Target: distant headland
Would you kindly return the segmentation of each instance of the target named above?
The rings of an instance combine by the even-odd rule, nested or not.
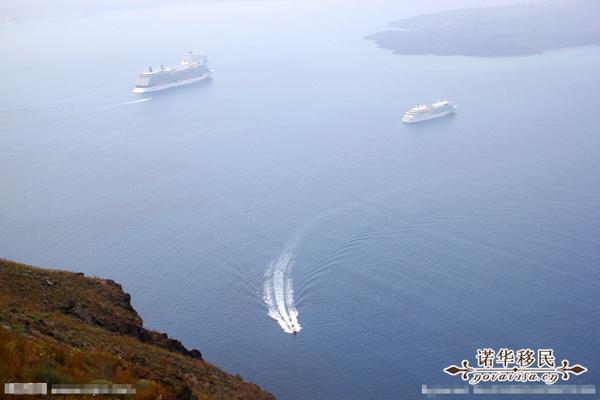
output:
[[[600,45],[600,0],[550,0],[539,2],[508,6],[462,9],[417,16],[397,21],[389,24],[394,28],[367,36],[366,39],[374,41],[380,47],[392,50],[397,54],[414,55],[454,55],[490,57],[497,56],[510,56],[536,54],[544,51],[576,46],[593,45]]]

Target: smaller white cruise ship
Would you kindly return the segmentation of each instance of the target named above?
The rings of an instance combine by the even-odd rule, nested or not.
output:
[[[427,120],[441,117],[445,116],[454,112],[457,107],[452,104],[447,100],[442,100],[434,103],[430,106],[424,105],[418,105],[412,108],[406,112],[401,122],[408,123],[414,123]]]

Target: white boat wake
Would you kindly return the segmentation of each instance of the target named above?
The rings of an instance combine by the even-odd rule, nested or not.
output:
[[[337,216],[342,213],[351,211],[358,208],[365,209],[365,200],[348,202],[326,210],[310,220],[294,233],[282,254],[268,266],[264,276],[263,291],[263,300],[267,307],[268,315],[277,322],[284,332],[292,334],[299,332],[302,328],[298,320],[299,313],[294,304],[294,292],[291,272],[295,262],[295,254],[298,247],[307,233],[328,219]],[[349,246],[358,241],[365,235],[364,233],[351,240]],[[382,192],[371,198],[376,198],[389,192]]]
[[[336,215],[340,212],[348,209],[352,207],[354,203],[349,203],[338,207],[329,209],[310,220],[295,232],[285,249],[279,257],[271,263],[265,272],[265,279],[263,285],[263,299],[267,307],[268,315],[275,320],[286,333],[294,334],[303,329],[298,320],[299,313],[294,304],[294,297],[293,280],[291,274],[292,269],[295,263],[295,256],[296,250],[307,233],[325,219]]]
[[[153,100],[153,98],[151,97],[146,97],[139,99],[125,102],[118,104],[118,106],[127,105],[136,104]]]
[[[293,253],[289,247],[280,256],[277,260],[271,263],[265,274],[265,279],[263,289],[263,299],[267,307],[269,316],[277,321],[281,328],[287,333],[294,333],[299,332],[302,328],[298,321],[298,312],[294,305],[293,290],[293,282],[291,276],[291,272],[294,262]]]

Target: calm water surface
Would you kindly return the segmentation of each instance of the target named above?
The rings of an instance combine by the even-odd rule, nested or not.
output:
[[[0,28],[0,171],[0,256],[38,265],[81,271],[121,282],[148,326],[165,332],[202,351],[207,360],[257,383],[283,399],[374,399],[421,398],[421,384],[460,384],[459,380],[441,373],[444,366],[472,357],[478,347],[551,347],[562,357],[577,361],[590,369],[577,383],[597,383],[600,377],[600,100],[600,48],[585,47],[516,58],[478,58],[393,55],[362,39],[397,18],[437,10],[435,2],[411,2],[401,5],[381,1],[362,13],[347,3],[249,2],[166,7],[6,25]],[[188,50],[205,50],[216,73],[212,82],[144,97],[129,94],[136,75],[148,65],[173,64]],[[293,284],[293,298],[303,330],[296,336],[286,334],[268,314],[264,298],[265,273],[279,264]],[[418,102],[430,102],[445,96],[461,107],[455,116],[416,126],[401,125],[401,113]]]

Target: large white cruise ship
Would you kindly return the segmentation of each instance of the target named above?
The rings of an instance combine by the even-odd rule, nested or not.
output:
[[[189,84],[210,78],[213,71],[207,65],[207,57],[203,54],[190,52],[183,57],[179,66],[169,67],[165,67],[161,65],[160,68],[154,69],[149,66],[149,70],[139,75],[132,93],[146,93]]]
[[[442,100],[434,103],[430,106],[424,105],[418,105],[412,108],[407,112],[405,114],[401,122],[408,123],[413,123],[441,117],[450,114],[454,112],[457,107],[453,105],[447,100]]]

